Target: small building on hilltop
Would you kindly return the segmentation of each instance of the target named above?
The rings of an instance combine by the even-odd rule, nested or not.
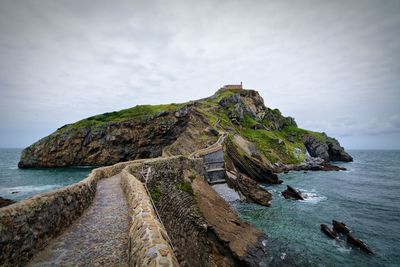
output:
[[[231,84],[225,85],[220,89],[225,90],[230,90],[235,89],[235,90],[239,89],[243,89],[243,84],[242,82],[239,84]]]

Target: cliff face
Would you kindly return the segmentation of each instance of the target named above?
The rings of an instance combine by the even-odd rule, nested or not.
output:
[[[273,183],[278,182],[272,173],[276,171],[278,165],[294,166],[306,163],[309,157],[320,158],[323,162],[336,161],[352,161],[351,157],[340,145],[337,140],[320,133],[309,131],[299,128],[293,118],[283,116],[279,110],[266,107],[262,98],[256,90],[221,89],[211,97],[189,103],[153,106],[137,106],[130,109],[99,115],[62,127],[50,135],[38,141],[24,150],[19,163],[19,168],[42,167],[55,167],[79,165],[101,166],[141,158],[151,158],[166,155],[188,155],[194,151],[208,146],[217,140],[218,133],[224,132],[231,136],[240,136],[252,153],[242,153],[241,141],[236,137],[227,149],[230,158],[235,164],[237,169],[251,178],[259,181],[266,180]]]
[[[19,168],[42,167],[80,166],[85,165],[96,166],[111,165],[119,162],[143,158],[151,158],[161,156],[162,152],[162,148],[170,144],[178,138],[185,128],[189,120],[189,115],[190,109],[186,108],[181,110],[160,113],[148,119],[138,120],[134,119],[120,122],[110,122],[94,127],[90,126],[86,126],[75,128],[60,129],[23,150],[19,164]]]

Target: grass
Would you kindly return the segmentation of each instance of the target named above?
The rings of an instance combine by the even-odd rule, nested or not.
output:
[[[159,187],[158,186],[154,186],[149,189],[150,193],[150,195],[154,203],[156,204],[159,200],[161,196],[161,192]]]
[[[241,90],[218,90],[213,97],[198,102],[197,109],[207,120],[210,125],[214,125],[219,120],[219,126],[232,133],[236,132],[255,144],[258,150],[272,163],[280,161],[286,163],[300,163],[304,161],[304,154],[294,152],[298,149],[305,151],[302,137],[306,134],[313,136],[322,142],[326,142],[327,138],[321,133],[301,129],[290,123],[288,119],[284,117],[278,109],[266,109],[270,119],[257,120],[247,115],[244,116],[239,125],[233,123],[227,115],[235,109],[233,104],[222,109],[217,103],[222,99],[241,92]],[[119,122],[131,120],[140,122],[151,118],[164,111],[174,111],[183,107],[188,103],[174,104],[164,105],[140,105],[132,108],[96,115],[62,127],[58,131],[72,130],[89,127],[94,128],[112,122]],[[193,194],[192,185],[181,179],[177,181],[177,189]],[[270,127],[273,121],[280,123],[285,127],[281,130],[276,130]],[[154,200],[160,198],[160,191],[153,187],[152,197]],[[270,129],[254,129],[255,124],[261,124]]]
[[[326,136],[325,136],[321,133],[303,129],[301,128],[291,126],[283,128],[281,132],[287,137],[291,135],[298,139],[302,138],[305,134],[311,135],[317,139],[322,142],[326,142],[327,140]]]
[[[271,131],[263,129],[258,129],[256,130],[251,127],[258,123],[258,122],[249,116],[245,115],[241,123],[243,127],[240,131],[241,135],[248,139],[249,141],[253,142],[256,146],[272,164],[273,163],[280,161],[287,163],[297,164],[303,162],[305,158],[302,154],[295,153],[295,149],[297,148],[304,151],[304,146],[302,142],[298,140],[291,142],[287,139],[287,136],[283,132],[279,131]]]
[[[193,189],[190,182],[187,182],[182,179],[183,178],[179,178],[176,184],[177,189],[180,189],[178,190],[186,192],[192,195],[194,194]]]
[[[102,125],[111,122],[120,122],[130,120],[138,120],[138,121],[150,118],[164,111],[170,111],[177,110],[185,106],[185,102],[181,104],[153,105],[139,105],[132,108],[120,110],[120,111],[109,112],[102,114],[90,117],[79,121],[75,123],[66,125],[58,129],[58,131],[70,130],[77,129],[84,127],[90,127],[90,128]]]

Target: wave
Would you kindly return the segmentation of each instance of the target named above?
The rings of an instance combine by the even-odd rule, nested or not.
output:
[[[310,203],[311,204],[315,204],[321,201],[327,200],[327,197],[322,195],[319,195],[317,192],[313,191],[299,190],[303,193],[302,194],[306,196],[304,200],[299,200],[302,202]]]

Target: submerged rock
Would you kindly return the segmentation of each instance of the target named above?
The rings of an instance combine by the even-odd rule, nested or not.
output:
[[[300,200],[304,200],[304,198],[302,194],[298,191],[296,190],[292,187],[288,185],[286,190],[282,192],[282,195],[287,199],[293,199]]]
[[[336,239],[337,238],[337,234],[335,230],[334,229],[332,230],[325,224],[321,224],[321,231],[323,232],[329,237],[333,239]]]
[[[340,233],[347,234],[351,231],[350,230],[346,225],[346,224],[343,223],[335,220],[332,220],[333,229]]]
[[[347,235],[347,243],[355,246],[359,248],[365,252],[369,254],[373,254],[373,253],[367,245],[362,241],[361,240],[354,237],[349,233]]]

